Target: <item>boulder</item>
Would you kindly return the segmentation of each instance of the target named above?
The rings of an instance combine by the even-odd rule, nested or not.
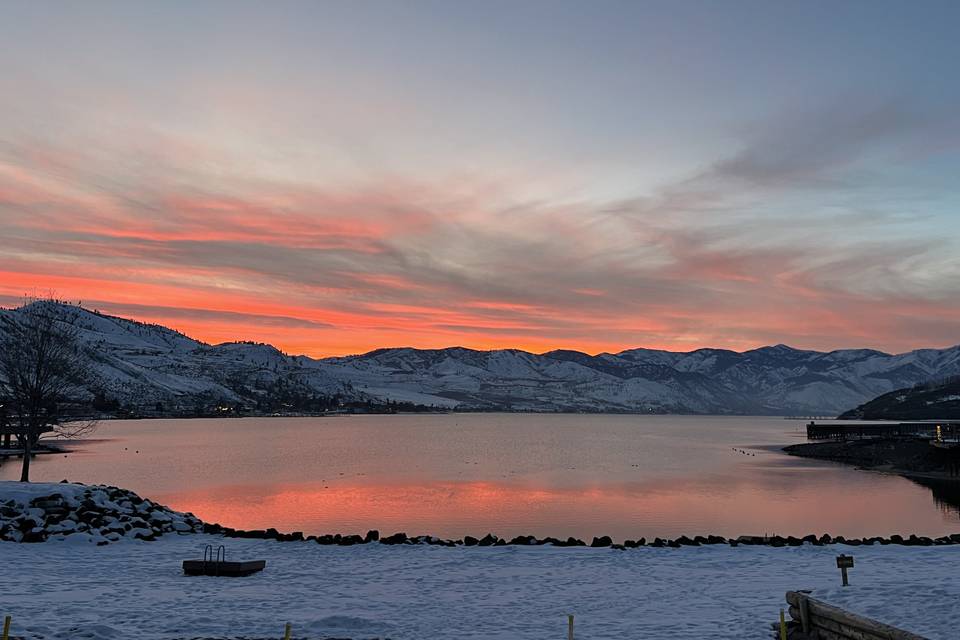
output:
[[[399,532],[389,536],[380,539],[380,543],[389,545],[402,544],[406,544],[408,540],[407,534]]]
[[[498,542],[498,537],[492,534],[493,533],[488,533],[479,541],[478,546],[493,546]]]

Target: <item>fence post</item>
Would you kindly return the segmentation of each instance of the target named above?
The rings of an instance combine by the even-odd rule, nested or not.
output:
[[[2,640],[9,640],[9,633],[11,622],[12,617],[10,615],[6,615],[4,619],[3,629],[2,634]]]
[[[284,639],[285,640],[290,640],[291,638],[292,628],[291,623],[287,622],[285,626]]]
[[[801,596],[798,601],[798,606],[801,619],[801,627],[804,634],[810,634],[810,619],[808,598],[805,596]]]
[[[574,614],[568,614],[568,640],[574,640]]]
[[[779,630],[780,640],[787,640],[787,632],[784,614],[784,611],[781,607],[780,612]]]

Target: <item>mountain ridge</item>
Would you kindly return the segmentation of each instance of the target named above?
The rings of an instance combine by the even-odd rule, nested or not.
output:
[[[888,420],[928,420],[932,419],[955,420],[960,418],[960,377],[955,376],[942,380],[934,381],[888,392],[858,406],[840,415],[842,419]]]
[[[343,402],[404,403],[460,410],[473,410],[800,415],[836,415],[887,392],[960,373],[960,346],[937,349],[922,349],[894,355],[871,349],[820,351],[798,349],[781,344],[740,351],[706,348],[683,352],[639,348],[593,355],[571,349],[556,349],[538,354],[518,349],[478,350],[461,347],[422,349],[410,347],[378,348],[362,354],[321,358],[287,354],[269,344],[238,341],[210,345],[162,325],[144,323],[56,302],[41,302],[62,321],[76,327],[95,378],[89,393],[143,412],[144,408],[234,404],[261,411],[310,409],[311,402]],[[17,318],[24,308],[0,310],[7,318]]]

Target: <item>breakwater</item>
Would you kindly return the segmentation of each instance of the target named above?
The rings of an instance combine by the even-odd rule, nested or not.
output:
[[[371,530],[366,535],[346,534],[305,535],[301,532],[283,533],[271,528],[263,530],[239,530],[217,524],[203,524],[202,532],[236,538],[270,539],[282,542],[311,542],[323,545],[350,546],[375,543],[390,545],[422,545],[480,547],[519,545],[549,545],[563,547],[611,548],[624,550],[638,547],[669,548],[693,547],[708,545],[790,547],[809,545],[817,546],[832,545],[865,546],[880,545],[935,546],[960,544],[960,533],[933,538],[914,534],[849,538],[827,534],[802,536],[753,536],[747,535],[731,538],[715,535],[682,536],[675,538],[648,538],[643,537],[616,542],[609,536],[594,537],[590,542],[576,538],[537,537],[530,535],[517,536],[507,539],[489,533],[480,538],[469,536],[459,539],[445,539],[427,535],[411,536],[401,532],[382,537],[379,531]]]

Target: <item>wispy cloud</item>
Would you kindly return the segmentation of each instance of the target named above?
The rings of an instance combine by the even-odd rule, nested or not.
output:
[[[314,354],[354,352],[385,345],[574,348],[596,351],[642,346],[689,348],[707,345],[743,348],[774,341],[821,348],[864,345],[894,350],[960,341],[956,234],[944,233],[908,187],[891,203],[875,158],[915,161],[920,138],[932,139],[931,126],[948,135],[955,122],[927,118],[895,104],[863,109],[834,107],[745,128],[740,146],[686,178],[662,185],[649,194],[611,202],[591,198],[533,199],[508,182],[478,176],[442,176],[429,183],[387,174],[375,182],[334,187],[235,171],[215,150],[175,141],[115,142],[91,152],[35,139],[0,140],[1,297],[50,288],[67,297],[85,299],[108,311],[164,322],[206,340],[255,339]]]

